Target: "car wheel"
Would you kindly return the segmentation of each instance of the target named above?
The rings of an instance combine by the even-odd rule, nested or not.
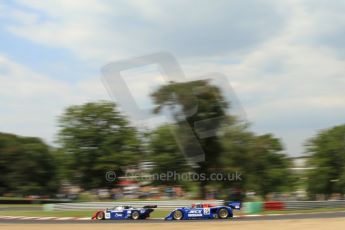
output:
[[[221,208],[218,213],[218,215],[220,219],[224,219],[228,218],[229,214],[229,211],[227,209],[223,208]]]
[[[104,212],[98,212],[96,216],[96,219],[99,220],[103,220],[104,218]]]
[[[131,215],[131,218],[135,220],[139,219],[140,217],[140,213],[137,211],[133,211]]]
[[[174,211],[173,215],[173,219],[176,220],[181,220],[183,218],[183,214],[182,211],[178,210]]]

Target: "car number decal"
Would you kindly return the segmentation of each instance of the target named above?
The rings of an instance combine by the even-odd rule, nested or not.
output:
[[[208,208],[204,208],[204,215],[209,215],[210,213],[210,209]]]

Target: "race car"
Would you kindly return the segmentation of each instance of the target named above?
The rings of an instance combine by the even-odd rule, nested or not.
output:
[[[92,219],[101,220],[117,220],[134,219],[132,220],[144,219],[148,218],[150,215],[150,213],[154,211],[154,208],[157,208],[157,205],[149,205],[141,208],[135,208],[131,206],[117,206],[113,208],[100,211],[97,211],[92,217]]]
[[[223,219],[232,218],[233,216],[233,209],[240,210],[241,206],[240,202],[228,202],[227,205],[223,205],[217,206],[209,204],[194,204],[190,207],[186,207],[178,208],[172,211],[165,219],[166,220],[178,220],[201,219]]]

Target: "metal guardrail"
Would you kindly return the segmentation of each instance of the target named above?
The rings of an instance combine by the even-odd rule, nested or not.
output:
[[[10,205],[17,204],[44,204],[59,203],[63,203],[70,202],[70,200],[66,199],[62,200],[58,199],[34,199],[24,198],[22,199],[0,199],[0,204],[6,204]]]
[[[207,203],[217,205],[221,205],[225,202],[222,200],[206,200],[208,201],[202,200],[170,200],[168,201],[139,201],[117,202],[93,202],[71,203],[49,204],[44,205],[44,210],[55,211],[81,210],[99,210],[109,208],[113,208],[114,206],[129,205],[135,207],[142,207],[146,205],[157,205],[157,209],[169,209],[169,210],[180,207],[189,206],[195,203]]]
[[[170,200],[168,201],[139,201],[117,202],[93,202],[71,203],[44,204],[44,210],[58,211],[77,210],[97,210],[102,209],[111,208],[115,206],[128,205],[136,207],[142,207],[146,205],[157,205],[159,209],[165,209],[170,210],[175,208],[189,206],[196,203],[207,203],[215,205],[223,205],[225,201],[221,200]],[[283,207],[284,210],[301,210],[321,208],[345,208],[345,200],[333,200],[329,201],[285,201]],[[243,204],[243,208],[248,205]]]
[[[284,202],[284,209],[287,210],[300,210],[307,209],[326,208],[345,208],[345,200],[331,200],[327,201],[288,201]]]

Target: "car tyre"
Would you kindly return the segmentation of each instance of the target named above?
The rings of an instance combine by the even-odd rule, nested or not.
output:
[[[177,210],[175,211],[174,211],[173,215],[173,219],[176,220],[181,220],[183,218],[183,214],[181,210]]]
[[[227,209],[223,208],[221,208],[218,212],[218,217],[221,219],[225,219],[229,217],[229,211]]]
[[[140,217],[140,213],[137,211],[133,211],[131,215],[131,218],[134,220],[138,220]]]
[[[96,219],[99,220],[103,220],[105,216],[104,213],[105,212],[98,212],[96,216]]]

